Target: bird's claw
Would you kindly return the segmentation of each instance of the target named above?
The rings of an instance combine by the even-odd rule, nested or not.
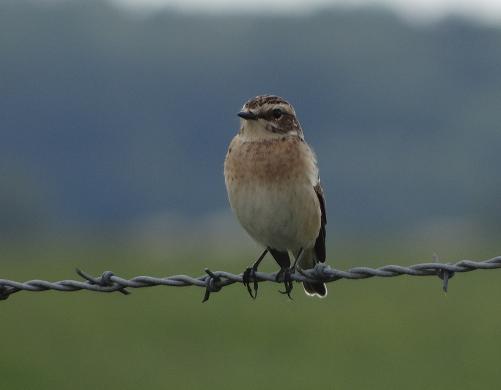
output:
[[[258,283],[255,276],[257,270],[253,267],[248,267],[244,272],[242,276],[242,281],[248,292],[251,297],[251,298],[256,299],[258,290]],[[253,289],[251,286],[251,280],[253,283]]]
[[[277,273],[276,278],[275,278],[277,282],[283,282],[285,287],[285,291],[278,290],[282,294],[287,294],[288,298],[292,300],[294,300],[293,299],[290,294],[293,288],[293,281],[291,277],[291,276],[295,271],[294,267],[290,268],[281,268],[279,272]]]

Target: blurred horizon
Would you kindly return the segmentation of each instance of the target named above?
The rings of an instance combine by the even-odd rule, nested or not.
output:
[[[185,13],[225,14],[252,13],[260,15],[287,16],[299,16],[314,13],[320,13],[326,10],[354,11],[368,9],[379,9],[393,13],[406,21],[413,23],[432,23],[452,17],[464,18],[468,20],[490,25],[490,24],[499,25],[501,21],[501,3],[494,0],[434,0],[430,1],[416,0],[311,0],[307,2],[300,0],[277,0],[270,2],[265,0],[241,1],[219,0],[106,0],[126,10],[137,12],[179,11]],[[49,1],[73,1],[71,0],[45,0]]]

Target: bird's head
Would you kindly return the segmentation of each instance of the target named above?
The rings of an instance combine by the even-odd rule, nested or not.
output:
[[[285,135],[295,135],[302,138],[302,130],[293,108],[286,100],[278,96],[270,95],[262,95],[251,99],[245,103],[238,115],[241,119],[241,131],[244,136],[255,139],[262,139],[279,138]]]

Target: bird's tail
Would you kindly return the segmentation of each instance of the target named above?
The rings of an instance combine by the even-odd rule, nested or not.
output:
[[[325,283],[321,282],[317,283],[303,282],[303,286],[305,293],[309,296],[316,296],[322,298],[326,297],[328,292]],[[301,269],[309,269],[314,267],[317,262],[315,258],[315,253],[313,248],[305,250],[299,264],[298,264]]]

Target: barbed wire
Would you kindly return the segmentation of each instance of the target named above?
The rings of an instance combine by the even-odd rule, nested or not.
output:
[[[203,301],[207,301],[211,293],[219,291],[224,287],[236,283],[244,283],[243,274],[234,274],[223,271],[212,271],[205,269],[206,275],[195,277],[184,275],[177,275],[165,277],[139,276],[128,279],[123,278],[110,271],[106,271],[96,278],[78,269],[75,271],[85,280],[64,280],[52,282],[44,280],[32,280],[21,282],[5,279],[0,279],[0,300],[5,300],[12,294],[22,291],[38,292],[50,290],[62,292],[70,292],[82,290],[109,293],[118,291],[125,295],[130,293],[127,289],[152,287],[157,286],[172,286],[176,287],[195,286],[201,287],[206,289]],[[403,275],[414,276],[438,276],[442,281],[442,288],[446,293],[448,286],[448,282],[455,274],[479,270],[488,270],[501,268],[501,256],[481,261],[463,260],[453,263],[439,263],[435,255],[435,262],[422,263],[409,266],[388,265],[377,268],[365,267],[354,267],[344,271],[332,268],[325,264],[319,263],[312,269],[297,271],[289,275],[294,282],[326,283],[333,282],[343,279],[365,279],[375,277],[395,277]],[[271,282],[284,283],[276,279],[278,272],[270,273],[254,272],[251,282]]]

